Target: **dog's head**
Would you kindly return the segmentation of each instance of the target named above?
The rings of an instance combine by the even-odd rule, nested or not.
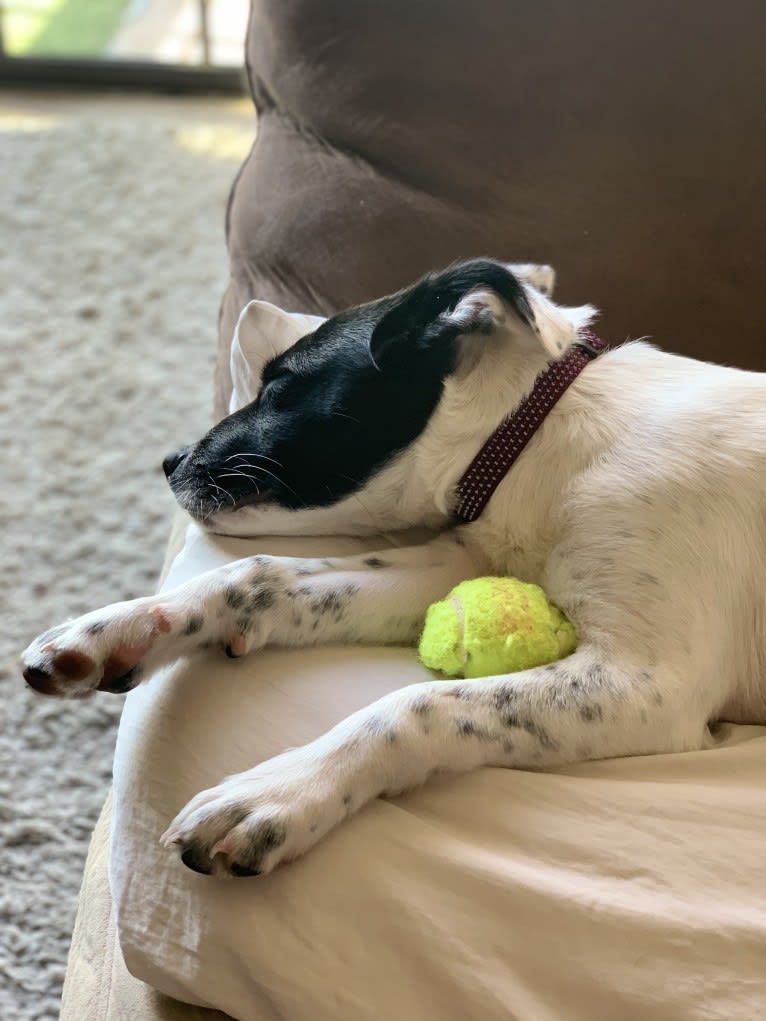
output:
[[[215,530],[233,534],[367,533],[415,525],[438,525],[449,518],[450,490],[485,438],[518,401],[545,363],[562,355],[594,310],[557,308],[547,297],[553,287],[553,272],[548,266],[507,266],[486,258],[457,264],[442,272],[430,274],[408,289],[322,321],[290,316],[265,303],[255,302],[245,309],[238,325],[239,343],[247,348],[248,331],[274,336],[273,350],[248,368],[251,400],[212,428],[199,442],[165,458],[164,469],[179,504]]]

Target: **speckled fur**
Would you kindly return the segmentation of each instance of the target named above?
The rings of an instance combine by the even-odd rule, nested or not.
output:
[[[477,523],[456,530],[449,523],[455,485],[478,448],[529,388],[547,361],[565,351],[593,310],[558,308],[531,284],[546,279],[528,268],[525,280],[536,328],[527,328],[494,295],[478,289],[449,313],[468,333],[474,324],[483,339],[470,338],[422,435],[364,485],[362,501],[348,496],[329,508],[287,510],[267,504],[219,514],[208,524],[230,534],[320,534],[325,531],[360,533],[422,524],[443,532],[427,545],[338,560],[298,560],[257,556],[214,570],[163,596],[107,607],[39,638],[26,652],[26,661],[42,691],[78,697],[94,689],[127,687],[114,663],[143,671],[216,640],[236,657],[266,646],[334,642],[413,643],[428,606],[461,579],[484,574],[512,574],[541,584],[577,625],[580,648],[564,661],[518,674],[463,683],[428,682],[405,688],[352,715],[315,742],[286,752],[197,796],[180,812],[163,838],[191,868],[216,874],[257,875],[303,852],[369,799],[415,787],[436,771],[464,772],[486,764],[540,770],[581,759],[699,749],[710,743],[710,724],[719,719],[764,723],[766,710],[761,680],[766,674],[766,546],[763,541],[766,500],[766,387],[763,377],[664,354],[643,343],[628,344],[599,358],[575,382],[544,423]],[[240,328],[278,316],[283,336],[285,314],[259,303]],[[74,672],[61,653],[74,649],[83,657]]]

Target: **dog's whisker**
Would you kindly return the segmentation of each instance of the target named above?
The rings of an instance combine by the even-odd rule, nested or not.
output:
[[[241,477],[246,479],[254,485],[256,494],[260,495],[261,489],[258,484],[258,479],[251,475],[241,472],[231,472],[218,476],[219,478],[226,477]],[[234,499],[234,506],[236,503],[236,499]]]
[[[225,473],[219,476],[219,478],[229,477],[234,478],[244,478],[252,482],[257,483],[258,480],[256,476],[243,472],[228,472],[230,473]]]
[[[220,492],[233,504],[236,502],[232,495],[227,490],[216,483],[212,475],[208,471],[207,475],[211,485]],[[217,509],[220,509],[223,505],[223,501],[221,500]]]
[[[360,496],[358,492],[353,492],[352,495],[362,508],[376,529],[377,530],[379,526],[378,520],[365,503]],[[347,475],[340,475],[339,477],[343,478],[357,485],[358,481]],[[329,492],[330,491],[329,487],[327,487]]]
[[[361,484],[361,480],[356,479],[348,475],[344,474],[338,474],[338,477],[350,482],[357,486]]]
[[[236,466],[228,466],[228,470],[233,471],[239,470],[243,470],[248,468],[253,469],[257,471],[266,471],[268,470],[259,465],[247,463],[241,463]]]
[[[261,473],[261,476],[256,476],[244,471],[235,471],[231,473],[221,473],[217,478],[240,476],[251,480],[254,482],[259,478],[263,481],[262,475],[269,476],[280,486],[292,493],[296,498],[301,499],[296,491],[279,476],[260,465],[248,464],[238,466],[241,468],[249,468],[257,472]]]
[[[278,475],[261,466],[252,464],[238,465],[239,468],[250,468],[269,476],[282,486],[290,490],[290,488]],[[289,491],[293,492],[295,491],[291,490]]]
[[[236,477],[255,478],[257,477],[239,468],[230,467],[227,472],[220,473],[215,477],[219,479],[227,477]]]
[[[279,467],[283,467],[282,463],[271,457],[255,452],[251,452],[247,453],[238,453],[224,459],[227,462],[236,458],[249,457],[253,457],[272,462]]]

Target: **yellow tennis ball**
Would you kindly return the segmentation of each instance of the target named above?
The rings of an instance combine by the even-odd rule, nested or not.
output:
[[[558,607],[550,603],[539,586],[512,578],[486,577],[464,582],[455,587],[444,600],[431,605],[428,610],[419,648],[420,658],[426,666],[452,677],[471,678],[522,671],[567,656],[576,649],[577,639],[574,627]]]

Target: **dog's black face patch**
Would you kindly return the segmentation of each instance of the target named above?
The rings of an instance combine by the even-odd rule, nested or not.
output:
[[[265,367],[261,391],[255,401],[218,424],[190,452],[184,462],[171,476],[171,486],[179,497],[189,488],[205,510],[265,500],[292,509],[330,505],[365,484],[372,474],[419,435],[438,401],[444,379],[454,363],[454,344],[413,352],[413,357],[380,371],[370,357],[369,341],[381,308],[370,306],[330,320]]]
[[[497,290],[527,321],[531,317],[523,288],[505,267],[489,260],[474,260],[431,275],[404,292],[349,310],[329,320],[265,366],[260,393],[252,403],[222,421],[177,461],[171,456],[165,460],[169,483],[181,505],[198,517],[263,501],[292,509],[328,506],[363,487],[372,475],[415,440],[424,429],[441,396],[444,381],[455,365],[459,328],[443,318],[466,293],[481,285]]]

